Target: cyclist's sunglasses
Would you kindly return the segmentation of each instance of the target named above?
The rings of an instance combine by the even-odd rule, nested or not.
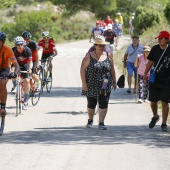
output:
[[[51,37],[48,36],[43,36],[43,38],[47,39]]]

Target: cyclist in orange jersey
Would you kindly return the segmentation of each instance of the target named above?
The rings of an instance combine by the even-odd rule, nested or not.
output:
[[[17,61],[11,48],[5,45],[6,35],[5,33],[1,32],[0,33],[0,114],[6,114],[6,110],[7,92],[6,83],[7,83],[6,79],[8,76],[12,78],[14,78],[16,77],[19,70],[19,66]],[[14,72],[9,74],[10,70],[10,65],[12,61],[13,66],[15,67]]]

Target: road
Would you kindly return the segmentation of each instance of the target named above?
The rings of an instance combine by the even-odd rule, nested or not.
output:
[[[95,116],[94,123],[94,128],[88,129],[85,126],[87,122],[86,103],[86,98],[81,95],[81,82],[79,72],[81,61],[90,46],[87,40],[64,44],[57,45],[59,55],[53,61],[54,66],[53,75],[54,80],[51,93],[44,92],[37,106],[33,107],[29,102],[29,110],[25,111],[17,117],[14,116],[15,109],[14,96],[9,92],[8,96],[6,124],[3,136],[0,137],[0,145],[1,157],[0,170],[87,170],[91,169],[96,170],[153,170],[170,170],[170,132],[163,133],[160,127],[161,121],[159,121],[154,129],[149,129],[148,124],[152,116],[149,104],[136,104],[135,95],[126,93],[127,87],[123,89],[118,89],[112,92],[109,104],[109,108],[105,123],[109,129],[103,132],[97,128],[98,120],[98,115]],[[129,37],[122,37],[120,40],[120,49],[123,44],[129,44]],[[12,88],[12,83],[8,82],[8,91]],[[119,73],[116,70],[118,78]]]

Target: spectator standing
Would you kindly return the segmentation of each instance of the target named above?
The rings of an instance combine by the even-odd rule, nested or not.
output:
[[[158,39],[158,44],[152,47],[152,48],[148,56],[149,61],[146,67],[146,69],[144,75],[144,79],[145,83],[147,80],[147,76],[146,76],[148,72],[152,67],[152,66],[156,67],[157,64],[156,73],[156,81],[153,85],[149,85],[149,99],[151,103],[151,107],[153,114],[152,120],[149,124],[149,128],[153,128],[158,120],[159,120],[158,109],[158,101],[162,101],[162,122],[161,127],[163,132],[168,130],[166,122],[167,122],[168,115],[169,111],[169,107],[168,103],[170,103],[170,49],[169,40],[170,36],[169,32],[165,31],[161,31],[157,37],[155,38]],[[161,60],[158,59],[162,58],[161,59]]]
[[[146,66],[149,60],[147,58],[150,51],[150,46],[144,46],[144,49],[142,54],[137,55],[136,61],[135,63],[135,67],[137,67],[137,77],[138,83],[137,81],[138,85],[138,92],[139,98],[138,103],[142,103],[144,102],[148,103],[148,99],[147,101],[149,89],[149,84],[147,80],[145,84],[143,81],[144,72],[146,68]],[[147,77],[149,77],[149,73],[148,72]]]
[[[137,55],[142,53],[143,51],[143,46],[139,44],[139,37],[137,36],[133,36],[132,39],[132,44],[131,44],[128,46],[124,55],[124,68],[127,68],[128,76],[127,75],[128,87],[129,87],[127,91],[127,93],[131,93],[131,88],[133,73],[134,73],[135,84],[134,87],[134,93],[136,93],[136,82],[137,84],[136,79],[137,69],[134,65],[134,64],[136,60]]]
[[[120,11],[119,13],[118,11],[116,20],[118,20],[118,23],[123,25],[123,16],[122,18]]]
[[[98,20],[96,23],[96,27],[92,29],[92,32],[91,32],[89,41],[90,43],[93,42],[92,39],[93,37],[93,41],[97,35],[103,35],[103,31],[104,32],[102,28],[100,27],[100,23]]]

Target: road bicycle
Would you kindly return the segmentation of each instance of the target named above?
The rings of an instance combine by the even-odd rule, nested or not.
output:
[[[39,74],[39,78],[41,81],[41,95],[45,86],[46,86],[46,89],[48,93],[51,91],[52,83],[52,74],[50,77],[50,73],[51,61],[48,57],[44,63],[44,59],[43,62],[41,64],[39,70],[40,68]],[[41,59],[40,61],[42,61]]]
[[[39,101],[41,92],[41,89],[38,89],[37,86],[36,82],[32,79],[32,75],[30,78],[30,87],[31,85],[30,90],[30,94],[31,102],[33,106],[36,106]],[[40,81],[41,83],[41,78]]]
[[[20,115],[22,111],[22,106],[24,102],[24,94],[23,90],[24,86],[23,80],[21,76],[21,73],[25,73],[29,74],[28,73],[27,71],[19,71],[17,75],[16,84],[16,91],[15,96],[16,108],[16,112],[15,116],[17,117],[19,113]]]

